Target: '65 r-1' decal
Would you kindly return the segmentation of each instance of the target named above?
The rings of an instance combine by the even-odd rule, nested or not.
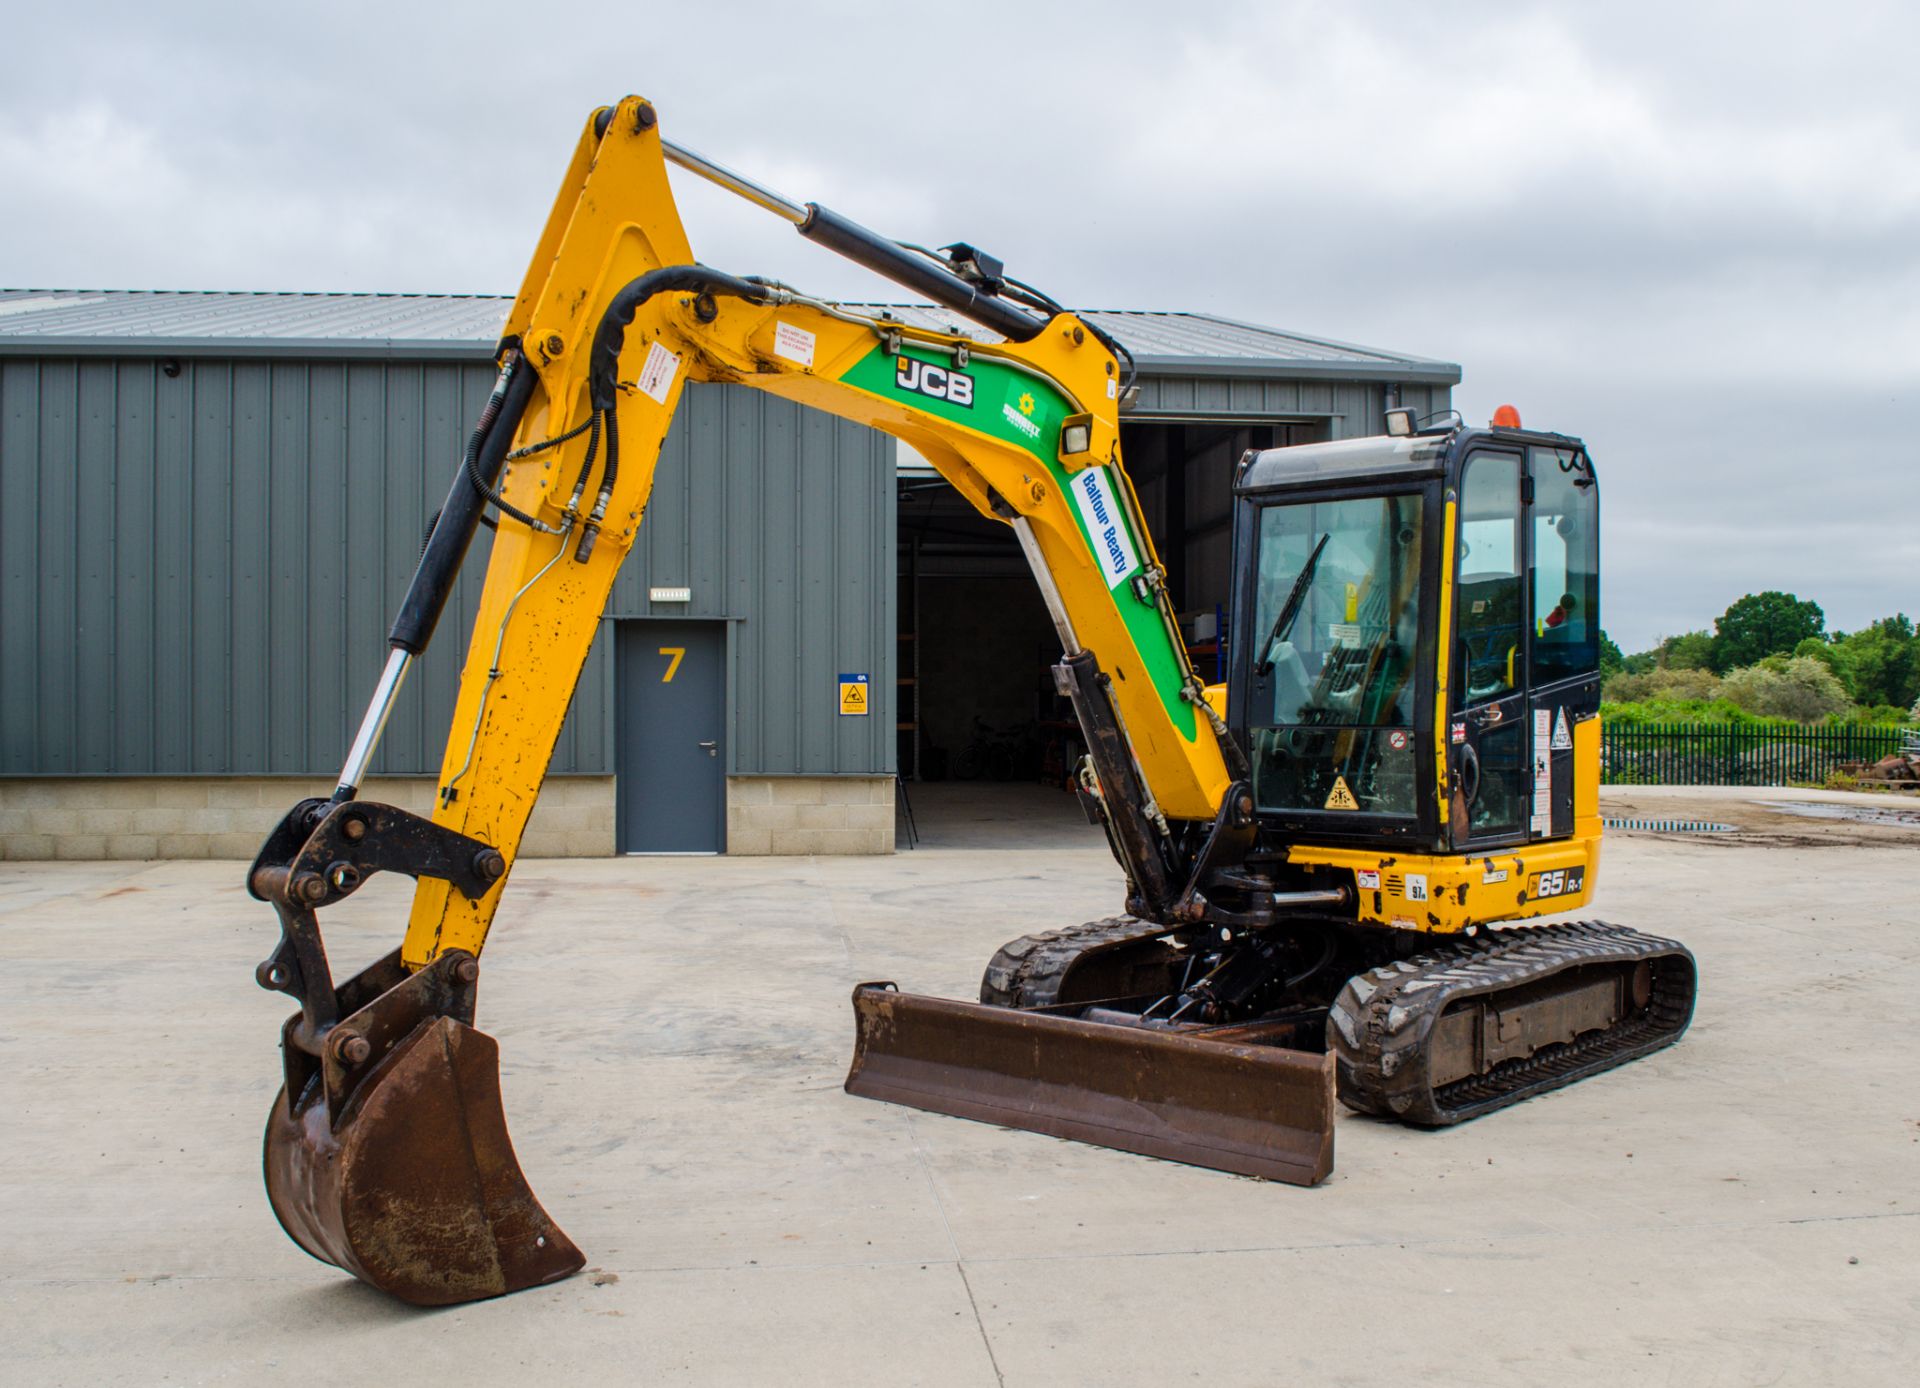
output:
[[[1570,868],[1555,870],[1533,874],[1529,880],[1529,896],[1533,899],[1542,899],[1566,895],[1576,895],[1581,891],[1584,883],[1584,865]]]

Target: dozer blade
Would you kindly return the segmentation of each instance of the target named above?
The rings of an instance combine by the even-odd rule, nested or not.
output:
[[[1333,1165],[1334,1075],[1332,1056],[1277,1047],[1205,1040],[1198,1036],[899,993],[891,983],[866,983],[853,990],[857,1043],[845,1089],[855,1095],[1239,1174],[1303,1185],[1317,1184]]]
[[[543,1211],[520,1170],[508,1135],[499,1088],[498,1047],[492,1038],[451,1017],[421,1020],[354,1086],[337,1116],[330,1112],[321,1075],[316,1073],[292,1105],[282,1089],[266,1126],[265,1173],[270,1202],[283,1228],[305,1251],[404,1301],[420,1305],[442,1305],[492,1297],[561,1279],[582,1267],[584,1256]]]

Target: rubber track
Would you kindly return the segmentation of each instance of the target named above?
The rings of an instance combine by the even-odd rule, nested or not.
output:
[[[1678,943],[1598,921],[1516,928],[1474,936],[1350,978],[1329,1015],[1328,1042],[1335,1053],[1340,1098],[1352,1108],[1420,1126],[1442,1126],[1473,1118],[1643,1056],[1678,1040],[1691,1019],[1696,971],[1692,955]],[[1568,969],[1602,964],[1631,964],[1644,960],[1653,962],[1653,990],[1645,1013],[1621,1025],[1536,1052],[1434,1091],[1428,1085],[1426,1048],[1440,1015],[1455,1001],[1525,986]]]
[[[1071,967],[1083,957],[1166,935],[1169,929],[1127,915],[1088,922],[1077,926],[1019,937],[1000,947],[983,974],[979,1001],[989,1005],[1026,1008],[1049,1006],[1058,1001],[1059,991]]]

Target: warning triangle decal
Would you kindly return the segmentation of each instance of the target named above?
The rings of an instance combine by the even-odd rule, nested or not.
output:
[[[1551,750],[1570,750],[1572,746],[1566,711],[1563,706],[1559,711],[1551,742]]]
[[[1327,810],[1338,810],[1351,811],[1359,808],[1343,776],[1339,776],[1336,781],[1323,807]]]

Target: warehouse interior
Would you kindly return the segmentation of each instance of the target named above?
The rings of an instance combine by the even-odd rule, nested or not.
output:
[[[903,449],[899,477],[898,700],[898,763],[902,776],[915,781],[1065,786],[1081,749],[1071,711],[1053,689],[1049,670],[1060,654],[1059,642],[1012,533],[1005,525],[981,517],[917,455]],[[1245,451],[1328,438],[1328,420],[1141,419],[1122,426],[1122,453],[1162,560],[1196,667],[1209,682],[1222,677],[1231,580],[1231,477]]]

